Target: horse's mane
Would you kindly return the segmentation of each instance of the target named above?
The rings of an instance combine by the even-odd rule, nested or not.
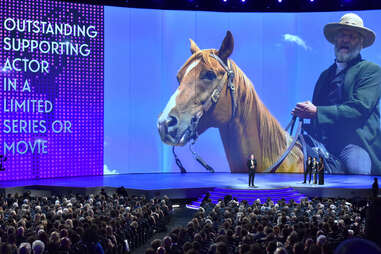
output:
[[[235,82],[238,96],[245,106],[241,106],[238,110],[241,118],[247,119],[255,114],[258,126],[257,126],[260,149],[262,153],[262,164],[266,165],[270,165],[279,159],[279,157],[286,149],[291,139],[287,132],[286,133],[279,123],[263,103],[257,94],[251,81],[235,63],[235,62],[229,59],[232,68],[235,74]],[[301,158],[299,153],[297,155],[294,148],[289,155],[295,159]]]

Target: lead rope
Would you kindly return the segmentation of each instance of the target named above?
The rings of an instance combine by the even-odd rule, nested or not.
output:
[[[293,138],[293,140],[289,147],[286,150],[282,155],[275,163],[265,170],[265,172],[269,172],[273,173],[277,170],[280,165],[291,151],[297,142],[300,138],[302,131],[303,120],[304,119],[300,118],[299,119],[297,130]],[[291,127],[290,131],[290,135],[292,135],[292,133],[297,117],[293,116],[292,120],[286,128],[286,130]]]

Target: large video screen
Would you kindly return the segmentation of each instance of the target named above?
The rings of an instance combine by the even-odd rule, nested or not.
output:
[[[381,175],[381,138],[379,117],[381,48],[378,37],[370,47],[358,48],[356,40],[369,44],[372,34],[368,28],[378,33],[381,29],[378,21],[381,11],[358,11],[365,24],[358,31],[365,32],[359,38],[347,31],[340,30],[340,48],[336,49],[325,37],[323,29],[326,24],[340,21],[345,12],[315,13],[234,13],[137,9],[40,0],[32,1],[1,0],[0,102],[0,180],[9,180],[90,175],[140,173],[180,173],[173,151],[173,147],[187,172],[208,172],[195,158],[199,156],[217,172],[247,172],[247,161],[250,154],[255,154],[259,172],[302,172],[306,157],[299,141],[280,165],[273,170],[269,169],[282,155],[294,139],[284,130],[297,103],[311,101],[319,106],[314,120],[305,120],[305,135],[312,126],[321,136],[306,136],[308,155],[323,156],[329,173],[368,174]],[[342,76],[339,67],[347,73],[346,65],[336,67],[335,58],[338,53],[346,55],[360,49],[363,60],[355,58],[348,64],[353,74]],[[326,69],[341,93],[327,103],[332,88],[316,84]],[[350,170],[335,162],[345,156],[357,168]],[[349,21],[359,22],[350,15]]]
[[[172,153],[172,144],[177,145],[175,150],[185,169],[189,172],[206,172],[205,168],[196,161],[190,150],[192,123],[197,125],[197,131],[201,133],[192,148],[217,172],[247,172],[246,162],[250,153],[254,153],[258,163],[258,171],[264,171],[279,158],[291,141],[281,128],[285,128],[292,116],[291,112],[297,103],[312,100],[315,85],[321,73],[335,63],[334,46],[324,37],[323,28],[326,24],[337,22],[347,12],[313,13],[230,13],[133,9],[114,7],[105,7],[105,137],[104,150],[105,174],[164,172],[180,172]],[[226,42],[226,53],[236,69],[234,81],[236,87],[237,117],[231,124],[231,94],[226,87],[227,81],[222,65],[210,55],[212,51],[196,52],[200,49],[221,49],[228,30],[232,33],[234,44],[229,46],[229,37]],[[346,131],[353,127],[346,120],[359,123],[365,121],[360,116],[367,116],[370,109],[362,108],[350,113],[349,119],[343,119],[340,127],[326,127],[330,130],[335,130],[334,138],[329,141],[334,144],[347,140],[351,144],[367,149],[366,144],[352,138]],[[339,170],[331,173],[380,174],[381,147],[378,133],[378,139],[371,137],[367,144],[373,146],[375,152],[369,154],[372,161],[372,169],[355,171]],[[297,146],[275,172],[303,172],[303,155]],[[362,17],[365,26],[380,34],[381,28],[379,21],[381,11],[358,11],[358,15]],[[374,44],[360,51],[365,60],[381,65],[381,44],[378,37]],[[206,106],[218,80],[225,81],[222,93],[216,105]],[[364,104],[369,102],[367,98],[378,96],[369,107],[373,107],[375,112],[379,112],[379,91],[380,83],[375,83],[377,92],[365,97]],[[190,38],[196,45],[192,53]],[[379,128],[379,119],[373,119]],[[255,88],[255,98],[247,99],[254,94]],[[361,126],[359,132],[366,131]]]
[[[103,6],[96,6],[66,2],[38,0],[0,0],[0,29],[1,33],[0,68],[1,97],[0,108],[0,147],[1,163],[0,180],[14,180],[103,174],[103,117],[104,103],[103,88],[104,62],[103,41],[104,37]]]

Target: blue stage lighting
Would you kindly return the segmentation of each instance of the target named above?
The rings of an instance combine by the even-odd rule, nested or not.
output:
[[[282,3],[282,0],[278,0],[278,3]]]

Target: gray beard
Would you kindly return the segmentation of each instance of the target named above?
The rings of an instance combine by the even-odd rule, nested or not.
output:
[[[357,47],[347,53],[340,53],[336,46],[336,44],[334,48],[336,59],[339,62],[346,63],[352,60],[358,56],[359,55],[362,48],[360,44],[356,46]]]

